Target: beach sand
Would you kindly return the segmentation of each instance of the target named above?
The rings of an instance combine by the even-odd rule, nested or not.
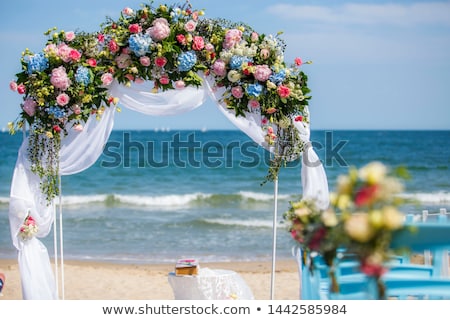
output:
[[[85,261],[64,261],[65,300],[174,300],[174,295],[168,280],[168,273],[174,271],[174,264],[120,264]],[[200,261],[200,268],[233,270],[240,275],[251,289],[256,300],[270,300],[270,294],[272,261],[252,262],[204,263]],[[299,298],[299,279],[296,261],[293,259],[276,261],[274,300],[295,300]],[[19,270],[17,260],[0,259],[0,271],[7,276],[0,300],[21,300],[22,296]]]

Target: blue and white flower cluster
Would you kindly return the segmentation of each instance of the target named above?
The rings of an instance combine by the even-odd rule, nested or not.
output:
[[[150,47],[152,43],[152,40],[149,34],[134,34],[129,37],[129,47],[132,52],[137,56],[139,57],[143,56],[147,53],[150,52]]]
[[[34,55],[30,55],[26,57],[25,56],[25,60],[28,64],[28,74],[32,74],[34,72],[39,72],[43,71],[49,67],[49,62],[47,58],[45,56],[43,52],[41,52]]]
[[[193,68],[197,61],[197,57],[195,52],[193,51],[189,51],[182,53],[178,58],[178,67],[179,71],[183,72],[191,70]]]

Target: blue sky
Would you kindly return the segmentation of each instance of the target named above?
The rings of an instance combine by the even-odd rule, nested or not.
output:
[[[292,0],[271,1],[259,0],[234,0],[220,1],[190,0],[195,9],[204,9],[207,16],[213,18],[220,17],[237,22],[244,22],[260,33],[275,34],[281,30],[287,45],[286,60],[290,61],[298,56],[305,60],[312,60],[313,64],[304,66],[304,71],[308,74],[312,97],[310,105],[313,129],[441,129],[450,130],[450,1],[355,1],[314,1]],[[51,27],[66,30],[93,32],[99,29],[106,16],[116,18],[124,7],[139,8],[139,4],[148,2],[135,0],[121,1],[101,0],[55,1],[22,0],[2,2],[0,13],[0,94],[1,98],[0,129],[16,118],[19,113],[20,96],[9,90],[9,83],[20,70],[21,53],[26,47],[37,52],[45,45],[46,37],[42,34]],[[183,129],[234,129],[210,100],[193,112],[177,116],[163,117],[146,116],[126,109],[115,117],[114,129],[149,129],[160,128]],[[154,1],[154,5],[180,3],[184,1]]]

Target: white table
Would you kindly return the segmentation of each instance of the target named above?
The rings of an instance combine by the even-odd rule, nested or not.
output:
[[[234,271],[217,269],[201,268],[200,267],[198,275],[188,276],[176,276],[175,273],[169,273],[168,280],[172,288],[176,300],[251,300],[255,299],[251,290],[239,274]]]

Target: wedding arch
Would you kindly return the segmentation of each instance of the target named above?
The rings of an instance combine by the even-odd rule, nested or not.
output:
[[[48,40],[41,52],[24,51],[21,60],[22,70],[9,87],[23,96],[20,115],[10,126],[10,132],[23,131],[24,139],[19,151],[11,185],[9,211],[12,242],[17,249],[24,299],[58,299],[58,284],[52,271],[47,249],[38,238],[46,237],[54,227],[54,242],[57,243],[56,197],[59,197],[59,212],[61,224],[61,176],[79,173],[94,164],[101,154],[113,127],[115,112],[122,106],[145,114],[157,116],[187,112],[201,106],[209,96],[229,120],[259,145],[271,152],[272,158],[267,178],[277,183],[278,172],[285,162],[302,157],[302,197],[315,200],[322,209],[328,206],[328,188],[325,172],[311,145],[308,105],[310,97],[306,74],[301,70],[302,60],[298,57],[289,67],[284,60],[285,43],[278,36],[259,34],[249,26],[220,19],[206,19],[202,10],[194,10],[190,4],[154,7],[152,3],[141,5],[140,9],[124,8],[117,20],[108,18],[96,33],[68,32],[52,29],[47,32]],[[62,228],[60,224],[60,250],[62,259]]]

